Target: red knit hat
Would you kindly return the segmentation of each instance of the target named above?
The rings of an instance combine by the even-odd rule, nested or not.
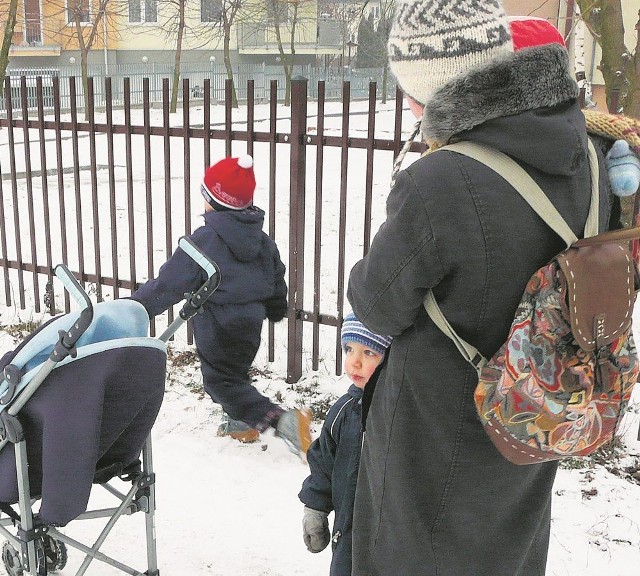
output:
[[[543,18],[528,16],[514,16],[508,18],[514,51],[527,47],[556,43],[565,46],[565,42],[561,33],[547,20]]]
[[[222,210],[226,209],[241,210],[251,206],[256,183],[253,168],[253,158],[247,154],[236,158],[232,157],[225,158],[207,169],[201,185],[201,192],[206,201],[215,209]]]

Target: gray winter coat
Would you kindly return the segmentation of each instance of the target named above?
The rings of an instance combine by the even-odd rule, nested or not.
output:
[[[356,496],[353,530],[353,576],[543,576],[545,569],[550,528],[550,509],[556,464],[512,465],[499,454],[480,425],[472,398],[478,376],[427,316],[421,302],[431,287],[445,315],[459,335],[490,357],[504,341],[529,276],[564,248],[562,242],[502,178],[478,162],[446,150],[425,155],[400,174],[387,202],[387,219],[378,232],[366,257],[355,265],[350,276],[348,297],[356,315],[371,331],[394,335],[385,370],[381,374],[369,411]],[[585,121],[576,101],[577,88],[570,73],[565,51],[556,45],[521,50],[483,71],[449,83],[432,97],[425,111],[422,133],[441,142],[464,140],[482,143],[503,151],[518,161],[543,189],[578,237],[582,236],[589,205],[590,186]],[[609,214],[608,193],[601,195],[601,229],[606,228]],[[601,191],[608,189],[601,166]]]

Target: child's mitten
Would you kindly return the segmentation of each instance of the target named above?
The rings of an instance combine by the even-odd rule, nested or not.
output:
[[[305,506],[303,520],[303,539],[308,550],[313,553],[318,553],[325,549],[329,543],[331,538],[328,523],[328,515],[326,512],[315,510]]]
[[[627,141],[623,140],[616,140],[606,156],[606,165],[612,191],[617,197],[629,196],[637,192],[640,183],[640,160],[633,150],[631,150]]]

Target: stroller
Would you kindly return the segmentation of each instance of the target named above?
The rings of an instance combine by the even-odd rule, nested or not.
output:
[[[93,305],[82,288],[65,266],[56,266],[55,273],[80,307],[79,311],[55,317],[41,327],[0,360],[0,509],[0,535],[7,539],[2,548],[2,558],[8,576],[42,576],[62,569],[67,564],[67,545],[86,554],[75,576],[84,575],[93,559],[104,562],[127,574],[155,576],[159,574],[155,536],[155,475],[153,470],[150,432],[163,401],[166,367],[166,343],[176,330],[197,312],[219,285],[220,275],[216,264],[205,257],[188,238],[182,237],[178,245],[204,269],[207,279],[197,292],[185,295],[186,300],[178,315],[159,338],[148,337],[149,318],[143,306],[134,300],[122,299]],[[140,572],[99,551],[101,546],[120,517],[141,511],[145,513],[147,571]],[[93,546],[84,544],[58,531],[72,520],[108,518]],[[93,484],[101,484],[119,503],[110,509],[87,510]],[[132,484],[126,495],[109,483],[116,478]],[[33,505],[39,501],[39,510],[33,511]]]

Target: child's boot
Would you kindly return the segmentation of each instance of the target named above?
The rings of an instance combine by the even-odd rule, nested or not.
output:
[[[276,430],[275,434],[283,439],[291,451],[296,454],[305,462],[306,460],[306,453],[312,441],[310,427],[312,416],[311,410],[307,409],[294,409],[285,412],[280,416],[276,426]]]
[[[223,419],[217,430],[217,436],[223,437],[227,436],[244,443],[249,443],[257,441],[259,437],[259,431],[253,428],[247,424],[239,420],[232,419],[226,414],[224,414]]]

